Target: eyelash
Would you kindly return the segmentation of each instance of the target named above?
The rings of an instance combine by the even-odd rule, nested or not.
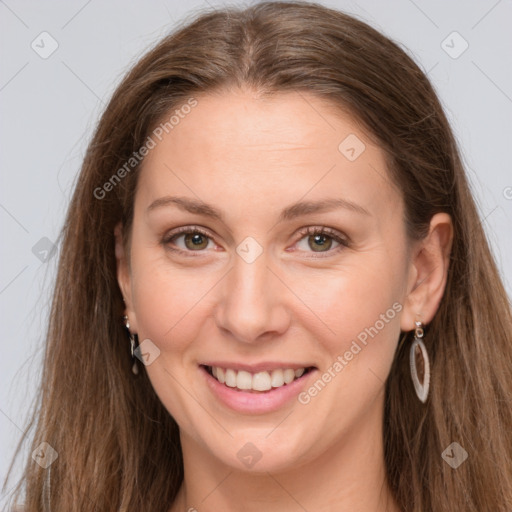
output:
[[[311,258],[322,258],[330,256],[337,253],[345,248],[349,247],[349,243],[348,239],[344,238],[333,229],[325,227],[312,227],[310,226],[299,231],[300,237],[295,243],[300,242],[305,236],[322,235],[327,236],[340,244],[339,246],[324,253],[321,252],[313,254],[327,254],[327,256],[308,256]],[[170,247],[170,243],[175,239],[184,234],[200,234],[209,239],[215,242],[214,238],[209,233],[197,226],[181,227],[166,235],[162,240],[162,244],[168,249],[177,253],[192,257],[200,257],[200,254],[195,255],[192,253],[196,252],[200,253],[205,251],[185,251],[181,249]]]

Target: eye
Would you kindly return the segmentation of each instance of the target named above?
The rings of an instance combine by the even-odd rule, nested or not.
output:
[[[162,243],[170,250],[183,253],[198,252],[205,252],[202,250],[208,248],[209,241],[210,242],[214,243],[212,237],[207,232],[196,226],[186,227],[180,228],[168,234],[163,238]],[[176,241],[183,238],[183,245],[177,244]],[[175,245],[178,247],[171,247]]]
[[[179,228],[165,235],[161,243],[169,250],[180,253],[190,255],[194,252],[198,253],[202,252],[209,247],[210,242],[215,245],[214,241],[210,234],[201,228],[196,226],[188,226]],[[344,248],[349,246],[349,241],[336,231],[330,228],[322,227],[309,227],[300,231],[301,238],[297,244],[300,250],[307,252],[324,253],[328,253],[327,255],[338,252]],[[176,242],[182,238],[182,245]],[[333,243],[337,245],[333,250]]]
[[[317,253],[336,253],[349,245],[349,241],[336,231],[329,228],[321,227],[308,227],[299,233],[304,236],[302,237],[297,244],[300,249],[308,252],[308,248]],[[332,250],[333,242],[338,245]],[[299,246],[302,242],[302,247]]]

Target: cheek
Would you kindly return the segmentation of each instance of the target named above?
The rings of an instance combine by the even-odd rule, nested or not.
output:
[[[330,369],[339,378],[332,378],[333,385],[328,386],[333,391],[347,393],[346,399],[350,401],[354,397],[352,393],[374,395],[382,388],[390,369],[400,332],[400,324],[402,277],[398,270],[403,263],[399,257],[390,258],[385,251],[377,251],[366,257],[357,255],[341,269],[332,272],[328,279],[321,278],[322,286],[317,286],[314,293],[309,292],[305,301],[323,322],[315,321],[323,335],[316,336],[317,342],[322,344],[326,355],[323,371]],[[303,285],[303,294],[308,288],[312,290],[313,281]],[[330,397],[337,400],[341,395]]]
[[[190,309],[195,299],[197,302],[197,290],[195,293],[193,284],[180,272],[172,271],[164,256],[155,256],[157,250],[140,250],[133,253],[133,267],[135,271],[132,275],[132,284],[133,300],[139,334],[139,338],[143,336],[152,340],[158,345],[162,343],[163,339],[169,337],[175,328]]]
[[[393,272],[393,262],[387,261],[383,258],[364,258],[356,254],[351,262],[346,262],[342,267],[297,280],[301,284],[295,288],[297,294],[303,301],[316,315],[318,327],[322,332],[329,333],[334,340],[345,340],[349,338],[356,337],[358,333],[378,321],[381,315],[389,311],[388,317],[392,320],[396,315],[396,310],[391,307],[402,299],[400,292],[402,287],[396,272]]]
[[[326,300],[322,302],[328,307],[319,313],[324,321],[334,333],[323,330],[329,334],[315,337],[315,342],[323,345],[322,367],[318,373],[318,378],[299,398],[300,403],[304,404],[305,410],[314,411],[318,426],[330,432],[335,436],[339,434],[340,429],[348,429],[351,425],[360,424],[365,415],[371,415],[376,401],[383,391],[394,357],[395,350],[400,332],[400,312],[402,308],[388,275],[377,272],[369,272],[367,266],[365,272],[346,275],[331,284],[329,290],[331,301]]]
[[[157,345],[166,360],[168,355],[176,369],[176,360],[188,357],[186,351],[196,340],[206,337],[200,333],[209,327],[205,323],[211,314],[215,286],[224,273],[192,267],[186,268],[171,264],[167,256],[158,251],[152,250],[140,250],[135,259],[133,268],[138,270],[133,277],[133,294],[139,340],[149,338]]]
[[[194,273],[172,268],[164,258],[152,258],[149,250],[146,255],[139,255],[137,273],[133,281],[134,305],[140,342],[149,338],[159,350],[157,358],[145,368],[153,388],[163,405],[185,430],[194,432],[197,415],[201,414],[195,401],[191,401],[189,394],[183,391],[183,383],[191,383],[190,374],[194,343],[202,338],[200,331],[208,306],[206,292],[212,285],[198,278],[190,278]]]

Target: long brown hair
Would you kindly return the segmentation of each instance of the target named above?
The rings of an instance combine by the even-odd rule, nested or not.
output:
[[[127,335],[121,320],[124,308],[117,281],[113,231],[120,220],[129,236],[139,164],[129,168],[126,164],[165,115],[199,95],[233,86],[250,87],[262,95],[305,90],[329,101],[335,107],[351,112],[378,142],[387,155],[389,176],[402,192],[409,238],[418,240],[426,234],[431,217],[438,212],[450,213],[455,228],[446,289],[437,313],[426,331],[432,370],[431,394],[425,406],[415,398],[408,369],[407,344],[399,345],[387,383],[383,431],[388,482],[403,511],[428,512],[478,511],[509,512],[512,508],[512,322],[510,306],[470,192],[457,145],[437,96],[424,73],[398,45],[352,16],[311,3],[266,2],[244,9],[229,8],[203,13],[161,41],[139,61],[119,85],[105,111],[87,151],[62,232],[62,247],[50,316],[42,382],[31,425],[36,425],[30,452],[45,441],[58,452],[58,459],[46,470],[29,458],[15,496],[20,497],[22,482],[25,488],[24,510],[63,512],[90,510],[115,511],[164,511],[172,504],[184,476],[178,426],[157,397],[145,372],[134,379]],[[440,455],[453,442],[458,442],[470,456],[454,471]],[[126,171],[119,180],[111,178],[124,166]]]

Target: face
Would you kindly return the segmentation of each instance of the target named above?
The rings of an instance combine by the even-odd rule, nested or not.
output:
[[[180,426],[183,446],[219,463],[248,470],[261,471],[274,471],[311,462],[337,447],[365,436],[380,436],[384,388],[400,333],[402,308],[410,283],[409,247],[405,232],[403,204],[400,193],[390,182],[382,150],[370,141],[355,121],[313,95],[286,92],[265,100],[248,91],[229,91],[197,97],[197,104],[150,150],[141,170],[135,200],[129,264],[122,255],[117,274],[126,301],[132,332],[137,332],[149,364],[144,367],[159,398]]]

